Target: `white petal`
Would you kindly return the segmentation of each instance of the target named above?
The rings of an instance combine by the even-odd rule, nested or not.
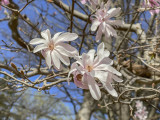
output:
[[[106,26],[106,32],[107,30],[109,34],[115,37],[117,37],[117,33],[114,29],[113,27],[108,24]]]
[[[117,82],[122,82],[124,81],[115,75],[112,75],[112,78]]]
[[[113,26],[122,26],[124,23],[124,21],[120,20],[108,20],[104,22],[107,22],[105,23]]]
[[[47,53],[46,51],[46,56],[45,61],[46,59],[46,63],[50,69],[51,65],[51,52],[49,50]]]
[[[61,53],[62,55],[63,53],[63,52],[71,57],[77,55],[78,55],[78,53],[77,49],[66,43],[58,43],[55,48],[56,49]],[[59,49],[57,49],[57,48],[58,48]],[[59,51],[60,50],[62,51]]]
[[[73,72],[77,71],[76,66],[77,68],[77,64],[75,62],[71,65],[71,69],[68,74],[68,80],[67,78],[68,84],[69,86],[69,80],[70,74],[74,73]]]
[[[102,83],[106,83],[108,75],[108,72],[104,71],[96,71],[95,73],[95,77],[99,79]]]
[[[94,70],[108,70],[108,65],[104,64],[100,64],[95,67],[94,65]]]
[[[34,48],[33,53],[35,53],[41,50],[48,48],[45,44],[40,44],[42,45],[38,45]]]
[[[105,5],[105,10],[108,10],[111,5],[111,0],[108,0],[106,4]]]
[[[104,56],[107,57],[109,57],[110,53],[108,50],[105,50],[104,52]]]
[[[72,41],[78,38],[78,35],[75,33],[71,33],[67,32],[62,34],[58,37],[57,38],[55,41],[55,44],[59,42]]]
[[[118,94],[117,93],[110,83],[106,83],[106,85],[104,85],[104,87],[109,93],[110,94],[115,97],[118,97]]]
[[[107,66],[107,70],[114,74],[119,75],[117,76],[122,76],[122,74],[116,70],[116,69],[109,65]]]
[[[97,20],[96,20],[94,21],[93,22],[91,27],[91,31],[96,31],[97,27],[102,23]]]
[[[102,32],[101,28],[98,28],[98,30],[96,36],[96,40],[98,43],[99,39],[100,41],[102,36]]]
[[[86,54],[90,56],[89,61],[90,63],[88,64],[92,64],[94,59],[95,51],[94,49],[90,49],[92,50],[88,50],[90,51]]]
[[[64,48],[65,47],[60,46],[56,46],[55,49],[56,50],[60,53],[65,56],[70,56],[70,53],[67,52]]]
[[[89,60],[90,56],[85,53],[83,53],[82,56],[82,63],[84,68],[89,65]]]
[[[101,93],[98,85],[95,81],[93,77],[87,75],[88,86],[91,94],[92,96],[95,100],[99,100],[101,97]]]
[[[60,69],[60,61],[58,57],[56,56],[58,56],[56,51],[54,49],[51,54],[52,56],[52,60],[55,66],[59,69]]]
[[[59,32],[55,34],[53,38],[52,37],[53,42],[56,42],[56,40],[62,32]]]
[[[47,40],[48,41],[52,40],[51,39],[51,35],[49,29],[45,30],[41,32],[41,36]]]
[[[116,16],[116,15],[120,13],[121,9],[122,8],[112,8],[106,13],[110,14],[106,17],[109,18],[111,18]]]
[[[29,43],[30,44],[34,44],[32,45],[36,44],[39,44],[47,42],[43,39],[39,38],[34,38],[36,39],[32,39]]]
[[[104,46],[105,48],[103,41],[102,43],[98,45],[97,51],[97,55],[99,58],[103,57],[104,50]]]
[[[118,95],[117,93],[112,86],[110,82],[112,81],[112,75],[111,77],[110,74],[107,72],[100,71],[96,71],[95,77],[96,77],[100,80],[103,85],[103,86],[109,93],[110,94],[115,97],[119,96]],[[111,80],[109,80],[110,78]]]
[[[70,62],[69,58],[63,55],[58,52],[57,51],[57,56],[62,62],[63,63],[68,66],[69,64],[70,66]],[[56,50],[55,49],[55,51],[56,51]]]

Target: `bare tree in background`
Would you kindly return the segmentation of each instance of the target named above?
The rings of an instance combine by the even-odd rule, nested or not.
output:
[[[112,120],[129,120],[131,119],[136,120],[135,114],[136,110],[136,101],[141,100],[146,107],[146,111],[148,111],[147,120],[160,120],[160,71],[159,34],[160,33],[159,28],[159,13],[151,15],[148,10],[154,10],[154,7],[147,8],[143,8],[144,0],[112,0],[111,7],[115,8],[120,7],[122,12],[114,19],[123,20],[124,24],[120,26],[113,26],[117,32],[118,38],[112,37],[106,41],[104,34],[100,42],[96,42],[95,37],[97,31],[93,32],[90,30],[92,24],[91,17],[96,11],[90,8],[89,4],[83,4],[78,0],[9,0],[9,4],[5,5],[1,3],[2,9],[0,12],[0,79],[6,83],[6,86],[0,85],[0,91],[1,93],[7,90],[14,89],[14,92],[20,94],[27,90],[28,88],[32,88],[37,91],[44,92],[47,94],[54,95],[54,100],[70,103],[73,109],[72,112],[74,115],[73,119],[80,120],[88,120],[92,119],[105,120],[107,119]],[[35,54],[33,52],[34,46],[29,44],[30,40],[34,38],[41,38],[41,31],[46,29],[50,29],[52,35],[58,32],[69,32],[78,34],[78,39],[68,43],[73,46],[79,51],[80,55],[84,52],[87,52],[91,49],[95,49],[103,41],[106,49],[110,51],[110,57],[114,62],[113,66],[122,74],[123,83],[112,83],[113,86],[118,93],[118,97],[112,97],[102,86],[101,88],[102,96],[100,100],[94,100],[88,90],[83,90],[75,86],[73,81],[73,76],[70,77],[70,85],[68,85],[67,80],[68,75],[71,66],[64,66],[61,72],[51,68],[50,70],[46,65],[45,60],[40,51]],[[45,110],[38,113],[46,114],[45,119],[60,119],[55,117],[47,117],[49,113]],[[9,114],[4,114],[8,119],[12,116]],[[71,58],[70,60],[71,64],[76,60]],[[107,0],[99,0],[102,2],[107,3]],[[30,108],[26,106],[28,110]]]

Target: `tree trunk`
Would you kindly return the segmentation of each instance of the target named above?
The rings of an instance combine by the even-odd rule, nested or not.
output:
[[[79,111],[78,112],[76,116],[76,120],[90,120],[91,115],[96,105],[97,106],[96,102],[97,103],[94,99],[93,99],[91,95],[88,91],[84,91],[84,100]]]

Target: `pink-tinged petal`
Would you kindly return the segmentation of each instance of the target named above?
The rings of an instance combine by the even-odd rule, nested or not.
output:
[[[100,64],[113,65],[113,60],[109,59],[111,58],[105,57],[98,63]]]
[[[60,64],[60,68],[57,68],[53,62],[53,68],[57,71],[63,71],[61,70],[65,68]]]
[[[87,80],[89,89],[92,96],[95,100],[99,100],[101,97],[101,93],[98,85],[94,79],[94,78],[88,75],[87,76]]]
[[[41,50],[41,53],[45,59],[46,56],[46,52],[48,51],[44,50]]]
[[[69,58],[63,55],[60,55],[62,54],[57,51],[57,56],[62,62],[63,63],[68,66],[69,64],[70,66],[70,62]],[[55,49],[55,51],[56,51],[56,50]]]
[[[65,56],[68,56],[69,58],[70,55],[71,54],[67,52],[64,48],[65,47],[60,46],[56,46],[55,49],[60,53]]]
[[[108,50],[105,50],[104,52],[104,56],[107,57],[109,57],[110,53]]]
[[[108,70],[108,65],[104,64],[99,64],[95,67],[94,65],[94,70],[97,70],[95,71],[100,70]]]
[[[104,51],[104,47],[105,48],[103,41],[102,43],[98,45],[97,50],[97,55],[99,58],[103,57],[104,53],[103,55]]]
[[[106,27],[105,29],[105,40],[108,40],[110,37],[110,32]]]
[[[37,44],[41,44],[47,42],[43,39],[37,38],[33,39],[29,42],[29,44],[33,44],[33,45]]]
[[[81,0],[81,3],[84,4],[88,1],[86,0]]]
[[[118,77],[117,76],[113,74],[112,77],[116,82],[123,82],[123,80]]]
[[[9,0],[2,0],[1,3],[5,5],[8,5],[10,3]]]
[[[81,66],[83,66],[83,61],[78,57],[80,56],[75,56],[74,59],[78,60],[75,62]]]
[[[114,17],[120,13],[121,9],[122,8],[111,8],[107,13],[109,14],[105,16],[107,17],[105,18],[110,18]]]
[[[91,70],[93,71],[89,72],[89,75],[92,77],[94,77],[96,72],[97,71]]]
[[[61,34],[63,33],[61,32],[59,32],[55,34],[53,38],[52,37],[53,42],[56,42],[56,40],[60,35]]]
[[[111,74],[107,73],[109,72],[97,71],[95,75],[95,77],[97,77],[101,82],[103,86],[108,92],[110,94],[115,97],[119,96],[118,95],[116,91],[114,89],[111,84],[112,78],[113,77],[109,75]]]
[[[95,76],[94,77],[98,78],[102,83],[106,83],[108,75],[108,72],[104,71],[98,71],[98,69],[95,73]]]
[[[67,33],[60,34],[58,38],[55,40],[55,44],[57,44],[59,42],[67,42],[65,41],[69,42],[67,41],[72,41],[78,38],[78,35],[76,33],[72,33],[66,32]]]
[[[158,14],[160,11],[159,9],[156,9],[155,12],[156,13]]]
[[[77,72],[77,64],[74,62],[71,67],[71,69],[68,74],[68,80],[67,78],[68,84],[69,86],[69,80],[70,74],[72,74],[73,73],[74,75],[76,70]]]
[[[93,22],[91,27],[91,31],[96,31],[97,27],[102,23],[97,20],[96,20],[94,21]]]
[[[97,56],[97,61],[94,62],[94,68],[95,68],[99,65],[103,64],[108,65],[112,65],[113,64],[113,60],[109,59],[111,58],[105,57],[104,58],[100,60],[100,58],[99,60]],[[104,69],[105,69],[105,68],[104,67]]]
[[[106,26],[106,31],[112,36],[117,37],[117,34],[113,27],[108,24]]]
[[[58,43],[56,47],[54,48],[57,49],[58,48],[60,50],[61,48],[62,51],[58,51],[62,54],[63,54],[63,52],[71,57],[77,55],[78,55],[78,53],[77,49],[66,43]],[[61,46],[61,47],[60,48],[60,46]]]
[[[51,39],[51,35],[49,29],[45,30],[41,32],[41,36],[47,40],[48,41],[52,40]]]
[[[108,65],[107,68],[107,70],[114,74],[119,75],[117,76],[122,76],[122,74],[116,70],[116,69],[111,66]]]
[[[85,72],[82,66],[77,66],[76,68],[79,73],[83,75],[84,73],[85,75]]]
[[[83,76],[82,77],[83,80],[77,80],[77,75],[81,75],[77,72],[79,71],[75,72],[74,77],[74,82],[76,85],[78,87],[82,89],[89,89],[87,84],[84,84],[81,82],[85,80],[85,75]]]
[[[73,64],[72,62],[71,69],[71,70],[74,69],[76,69],[78,65],[77,64],[75,61]]]
[[[88,65],[90,56],[85,53],[83,53],[82,56],[82,63],[84,68],[86,68]]]
[[[108,20],[104,22],[107,22],[105,23],[113,26],[122,26],[124,23],[124,21],[120,20]]]
[[[108,10],[111,5],[111,0],[108,0],[106,4],[105,5],[105,10],[107,10],[108,12]]]
[[[115,97],[118,97],[118,94],[117,93],[110,83],[106,83],[104,86],[104,87],[108,92],[110,94]]]
[[[90,56],[89,61],[90,64],[92,64],[94,59],[94,56],[96,51],[94,49],[90,49],[92,50],[88,50],[90,51],[86,54]]]
[[[33,53],[35,53],[41,50],[48,48],[45,44],[42,44],[38,45],[34,48]]]
[[[102,30],[99,28],[96,35],[96,40],[98,43],[101,39],[102,35]]]
[[[51,52],[49,51],[46,52],[46,58],[45,56],[46,63],[50,70],[51,65],[52,67],[51,62]]]
[[[52,59],[52,61],[57,68],[58,69],[60,69],[60,61],[58,57],[57,51],[53,50],[51,53]]]
[[[104,33],[106,32],[106,23],[104,22],[100,25],[100,30],[101,28],[103,34]]]

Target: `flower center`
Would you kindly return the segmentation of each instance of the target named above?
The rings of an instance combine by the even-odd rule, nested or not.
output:
[[[82,81],[82,75],[80,74],[79,73],[76,77],[78,81]]]
[[[93,67],[88,65],[87,68],[88,72],[91,72],[93,69]]]
[[[51,51],[54,49],[54,44],[52,43],[50,44],[48,45],[50,46],[48,46]]]

